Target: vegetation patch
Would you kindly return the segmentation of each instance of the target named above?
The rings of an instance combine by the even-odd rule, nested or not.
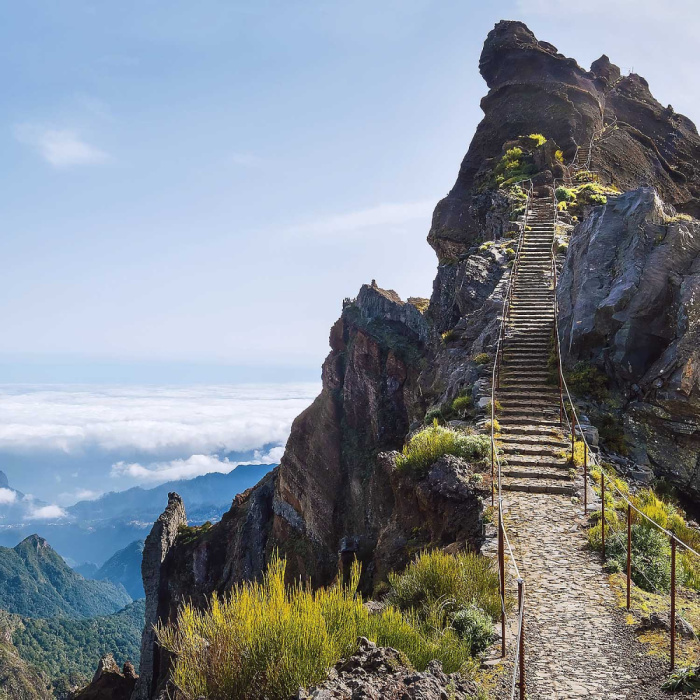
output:
[[[464,668],[473,650],[483,642],[479,626],[464,622],[464,639],[451,624],[454,614],[470,605],[490,616],[492,610],[499,612],[498,577],[490,561],[471,553],[454,557],[440,553],[422,554],[403,574],[391,576],[390,604],[377,614],[370,614],[357,590],[361,572],[357,562],[352,567],[350,582],[316,590],[298,583],[285,587],[285,562],[275,555],[262,581],[239,584],[223,598],[213,597],[207,610],[197,610],[190,604],[183,604],[174,624],[156,628],[160,644],[174,654],[173,681],[188,697],[206,697],[212,700],[250,700],[263,697],[272,700],[286,700],[301,688],[322,682],[335,662],[356,652],[358,636],[399,650],[415,668],[422,671],[433,658],[441,661],[447,674]],[[454,600],[455,612],[449,613],[445,595]]]
[[[474,362],[479,365],[484,365],[489,363],[491,358],[490,357],[487,353],[478,353],[474,358]]]
[[[474,463],[484,461],[490,454],[490,441],[487,435],[478,435],[441,426],[435,420],[432,426],[426,428],[413,435],[404,447],[397,459],[397,467],[399,471],[420,477],[425,475],[432,464],[444,455],[453,455]]]
[[[589,396],[598,401],[603,401],[609,396],[608,387],[608,381],[607,376],[596,367],[588,362],[583,361],[577,363],[570,371],[565,374],[567,383],[570,389],[576,394],[582,396]]]

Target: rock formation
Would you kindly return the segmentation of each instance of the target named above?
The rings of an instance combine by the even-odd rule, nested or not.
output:
[[[446,675],[439,661],[433,661],[425,672],[419,673],[407,667],[401,654],[394,649],[378,647],[366,639],[361,637],[358,652],[348,659],[340,661],[331,672],[327,681],[318,687],[300,690],[296,698],[300,700],[349,700],[353,698],[381,698],[385,700],[442,700],[448,697],[460,700],[475,697],[476,689],[458,674]]]
[[[145,542],[142,564],[142,572],[146,601],[144,633],[142,639],[140,662],[141,673],[134,692],[134,698],[149,699],[155,690],[161,673],[166,674],[169,664],[164,651],[156,645],[154,626],[158,621],[168,619],[167,597],[166,593],[169,583],[163,575],[165,563],[181,527],[187,524],[185,508],[180,496],[170,492],[166,509],[156,522]]]
[[[172,619],[181,600],[205,601],[212,592],[223,592],[239,581],[259,576],[275,548],[287,558],[289,575],[324,585],[354,556],[363,563],[363,590],[370,590],[422,546],[480,546],[483,496],[471,466],[452,457],[439,460],[421,480],[404,477],[395,469],[395,451],[432,413],[480,424],[488,397],[488,370],[476,358],[493,352],[517,227],[510,216],[518,194],[493,184],[494,167],[520,137],[542,133],[547,140],[528,151],[534,188],[547,193],[580,148],[599,180],[628,193],[601,206],[586,206],[572,233],[559,292],[567,364],[591,360],[619,387],[625,402],[619,409],[635,442],[635,456],[700,494],[698,427],[698,308],[700,225],[676,214],[700,214],[699,136],[691,121],[656,102],[641,76],[625,76],[604,55],[587,70],[535,37],[521,22],[500,22],[487,36],[479,66],[490,92],[482,101],[483,116],[451,192],[436,207],[428,239],[439,260],[429,309],[414,299],[411,304],[373,283],[362,287],[356,299],[344,301],[342,314],[330,332],[331,350],[323,365],[323,390],[314,403],[295,420],[280,467],[235,499],[231,509],[212,529],[177,533],[185,518],[183,505],[174,495],[146,543],[143,568],[148,610],[136,699],[150,698],[167,678],[166,660],[154,646],[153,622]],[[339,668],[327,691],[313,690],[310,697],[344,697],[347,669]],[[385,696],[413,697],[409,681],[398,672]],[[473,397],[470,416],[448,415],[456,396]],[[419,682],[438,687],[443,680],[435,673]]]
[[[120,670],[111,654],[106,654],[100,660],[95,674],[90,684],[85,688],[72,695],[72,700],[129,700],[134,690],[138,677],[135,673],[133,665],[127,662],[121,671]]]

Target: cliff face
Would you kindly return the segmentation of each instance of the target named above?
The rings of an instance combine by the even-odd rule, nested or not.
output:
[[[288,559],[288,574],[325,585],[355,556],[363,563],[363,589],[369,590],[423,546],[480,546],[484,497],[469,465],[452,457],[437,461],[422,480],[405,477],[396,471],[395,452],[432,411],[444,410],[458,394],[474,398],[470,415],[453,416],[480,425],[489,394],[487,366],[474,361],[479,352],[493,353],[516,228],[510,217],[517,195],[488,183],[495,165],[515,138],[532,133],[544,134],[549,142],[532,153],[535,187],[547,188],[564,172],[553,156],[559,147],[570,161],[577,147],[591,145],[591,168],[624,190],[642,188],[602,207],[587,207],[573,231],[559,293],[568,362],[591,359],[622,386],[629,429],[657,430],[669,448],[656,458],[659,443],[646,439],[645,460],[668,464],[682,452],[686,481],[700,482],[697,460],[697,335],[698,223],[671,220],[676,210],[694,213],[698,206],[697,158],[700,141],[692,122],[658,105],[639,76],[620,77],[619,70],[603,56],[587,71],[532,34],[521,22],[500,22],[488,36],[479,65],[490,91],[481,103],[485,114],[464,160],[453,190],[436,208],[428,240],[440,259],[429,307],[401,301],[395,293],[365,284],[355,300],[347,300],[330,336],[331,351],[323,365],[321,395],[295,420],[280,467],[234,501],[231,510],[211,530],[181,533],[157,523],[145,551],[144,568],[148,608],[138,699],[162,686],[168,673],[155,649],[149,623],[171,619],[183,599],[205,602],[212,591],[223,592],[239,581],[259,576],[275,548]],[[170,504],[167,511],[180,525],[184,514]],[[649,418],[636,421],[641,410]]]
[[[699,500],[700,496],[700,222],[677,216],[650,187],[626,193],[603,207],[596,207],[575,231],[559,288],[563,346],[568,361],[587,360],[603,370],[622,395],[621,417],[634,463],[651,467],[657,476],[663,476]]]

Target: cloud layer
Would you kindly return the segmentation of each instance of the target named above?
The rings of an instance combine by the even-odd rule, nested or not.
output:
[[[15,136],[17,140],[32,147],[44,160],[54,167],[59,168],[65,168],[82,165],[90,165],[102,163],[110,159],[107,153],[88,143],[75,130],[55,128],[28,124],[22,124],[15,127]]]
[[[265,445],[283,443],[288,436],[292,421],[311,401],[318,392],[319,384],[307,384],[180,387],[19,387],[11,385],[0,386],[0,451],[26,453],[51,452],[78,453],[93,448],[116,453],[134,451],[152,454],[156,462],[158,455],[170,455],[174,452],[187,456],[260,449]]]

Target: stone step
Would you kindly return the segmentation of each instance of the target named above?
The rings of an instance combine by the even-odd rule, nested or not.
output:
[[[571,482],[572,480],[568,470],[549,469],[545,467],[529,469],[527,468],[515,469],[508,467],[502,467],[501,472],[502,476],[515,479],[526,479],[549,480]]]
[[[560,438],[553,435],[528,435],[519,434],[515,435],[501,435],[498,439],[498,443],[506,447],[510,445],[516,445],[522,448],[530,446],[537,447],[545,445],[563,450],[568,449],[570,442],[563,437]]]
[[[506,491],[567,495],[571,496],[575,495],[576,491],[574,484],[563,484],[555,480],[549,480],[543,479],[533,480],[504,477],[502,480],[502,490]]]
[[[559,439],[559,435],[563,435],[561,426],[558,424],[555,426],[546,426],[531,424],[526,424],[508,425],[504,424],[501,428],[501,437],[506,438],[512,437],[519,439],[531,438],[532,439],[543,439],[550,438]]]
[[[511,456],[512,458],[526,461],[521,463],[542,463],[550,460],[553,464],[561,466],[567,462],[565,458],[561,459],[561,454],[566,448],[565,444],[561,444],[552,445],[531,443],[515,442],[507,442],[502,445],[501,450],[510,464],[519,463],[511,460]],[[539,458],[537,460],[529,459],[535,457]]]

